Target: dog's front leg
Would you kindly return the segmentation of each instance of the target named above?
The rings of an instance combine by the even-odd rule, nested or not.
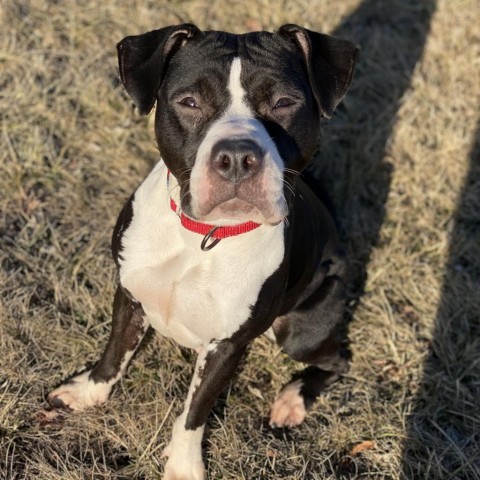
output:
[[[205,476],[205,470],[202,458],[201,443],[207,417],[217,398],[234,374],[240,360],[246,349],[246,345],[238,345],[230,339],[219,341],[213,341],[199,351],[194,376],[191,382],[184,410],[174,424],[171,441],[164,451],[164,455],[169,457],[165,467],[164,480],[203,480]]]
[[[106,348],[98,363],[92,369],[79,373],[57,388],[48,395],[48,401],[54,408],[67,407],[72,410],[80,411],[88,407],[103,404],[107,399],[115,383],[119,381],[126,369],[128,364],[148,327],[149,323],[145,316],[142,306],[137,302],[124,290],[122,286],[118,286],[114,297],[112,323],[112,328]]]

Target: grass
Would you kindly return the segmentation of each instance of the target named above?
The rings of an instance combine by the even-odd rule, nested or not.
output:
[[[188,20],[204,28],[239,32],[294,23],[352,39],[361,46],[361,59],[349,95],[328,127],[314,165],[329,186],[339,214],[353,267],[350,335],[353,358],[350,373],[323,394],[303,426],[290,432],[273,432],[268,426],[269,407],[275,394],[297,367],[264,338],[254,342],[244,367],[211,415],[204,444],[210,479],[230,479],[480,479],[480,126],[480,47],[479,6],[477,0],[346,0],[233,2],[175,1],[44,2],[39,0],[17,0],[0,6],[0,344],[0,479],[156,479],[164,469],[160,454],[187,390],[192,368],[191,356],[169,341],[150,335],[106,406],[47,422],[43,415],[46,393],[83,363],[95,361],[107,339],[116,272],[109,251],[109,239],[116,216],[125,200],[157,160],[151,117],[139,118],[118,81],[115,43],[125,36]],[[366,440],[375,442],[358,454],[351,449]]]

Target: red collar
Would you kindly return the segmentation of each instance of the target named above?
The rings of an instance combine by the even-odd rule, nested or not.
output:
[[[182,226],[188,230],[205,236],[204,240],[202,243],[202,249],[208,249],[208,247],[204,248],[207,241],[212,237],[218,239],[210,244],[210,248],[211,248],[222,239],[233,236],[249,232],[257,228],[261,225],[252,221],[245,222],[240,224],[228,226],[217,226],[199,222],[188,217],[182,212],[178,213],[178,207],[175,201],[170,197],[170,207],[180,218]],[[167,173],[167,186],[168,184],[168,179],[170,172]]]

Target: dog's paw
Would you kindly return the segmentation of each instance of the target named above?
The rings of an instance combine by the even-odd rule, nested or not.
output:
[[[303,397],[300,393],[302,382],[300,379],[287,385],[278,395],[272,407],[270,422],[270,426],[279,428],[288,427],[294,427],[299,425],[304,421],[306,414],[306,410]]]
[[[168,460],[165,465],[165,470],[163,480],[205,480],[206,477],[205,472],[205,467],[202,459],[200,458],[194,459],[176,455],[171,455],[171,451],[170,451]]]
[[[163,480],[204,480],[206,477],[204,463],[202,459],[201,441],[203,434],[203,428],[198,428],[195,430],[186,430],[184,427],[185,418],[182,416],[177,419],[174,425],[172,433],[172,438],[170,442],[163,451],[162,457],[168,457],[165,467]]]
[[[75,411],[79,411],[90,407],[103,404],[107,399],[110,393],[112,386],[107,382],[101,382],[97,383],[90,379],[90,371],[85,371],[73,377],[67,382],[51,392],[48,396],[47,400],[53,408],[67,408]]]

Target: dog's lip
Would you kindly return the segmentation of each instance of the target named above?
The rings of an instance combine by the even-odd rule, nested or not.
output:
[[[269,222],[267,223],[271,226],[276,226],[285,221],[286,220],[286,216],[277,221],[271,222]]]
[[[232,218],[232,220],[239,220],[237,219],[243,215],[237,210],[242,209],[251,213],[255,212],[256,215],[261,215],[260,209],[250,202],[246,200],[236,197],[232,197],[216,205],[208,212],[195,215],[195,219],[199,221],[211,221],[217,218]],[[224,213],[226,209],[228,213]]]
[[[214,223],[218,221],[223,224],[235,224],[235,223],[252,221],[256,223],[274,226],[279,224],[285,219],[285,215],[267,215],[255,204],[244,199],[233,197],[214,206],[208,213],[200,214],[193,211],[191,217],[199,222],[208,223]],[[233,213],[222,211],[225,206],[234,208],[236,204],[241,207],[242,205],[248,209],[248,211],[244,213],[234,211]]]

